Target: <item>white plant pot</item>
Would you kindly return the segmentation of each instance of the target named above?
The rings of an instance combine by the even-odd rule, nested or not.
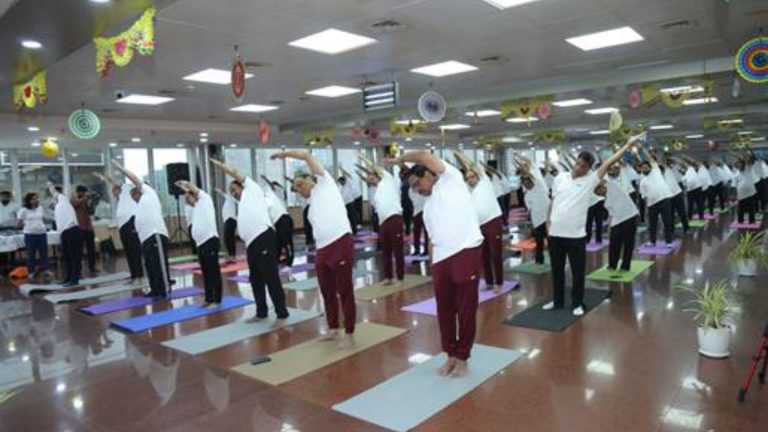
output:
[[[727,358],[730,354],[730,328],[726,326],[717,329],[704,327],[698,327],[698,335],[699,353],[707,357],[716,358]]]
[[[750,277],[755,277],[757,273],[757,263],[753,258],[748,260],[738,260],[737,264],[739,276]]]

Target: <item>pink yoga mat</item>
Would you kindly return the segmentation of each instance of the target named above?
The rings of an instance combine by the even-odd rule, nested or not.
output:
[[[717,216],[709,213],[705,213],[704,216],[704,220],[716,220],[717,218]],[[693,219],[693,220],[701,220],[698,216],[697,214]]]
[[[483,303],[507,293],[519,287],[519,283],[517,280],[505,281],[502,287],[501,293],[497,294],[490,290],[485,290],[486,283],[481,280],[479,286],[479,303]],[[437,316],[437,309],[436,300],[434,297],[424,301],[403,307],[401,310],[406,312],[410,312]]]
[[[183,263],[171,265],[168,267],[172,270],[179,271],[199,271],[200,267],[199,263],[195,262],[191,262],[187,263]],[[235,263],[242,262],[246,260],[245,256],[240,255],[235,258]],[[227,258],[223,258],[219,260],[220,266],[226,266]]]
[[[637,248],[636,251],[638,254],[651,255],[666,255],[670,254],[681,246],[682,242],[680,240],[676,240],[672,243],[672,247],[668,246],[664,243],[657,243],[656,245],[652,245],[648,243],[646,243]]]
[[[757,222],[751,224],[747,222],[740,223],[736,222],[733,222],[730,226],[731,229],[740,229],[757,230],[761,229],[762,223],[761,221],[755,221]]]
[[[600,243],[594,242],[595,241],[590,241],[586,246],[586,250],[589,252],[596,252],[601,250],[607,247],[609,244],[608,240],[604,240]]]

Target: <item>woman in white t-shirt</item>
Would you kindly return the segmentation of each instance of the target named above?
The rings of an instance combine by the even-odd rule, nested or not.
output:
[[[18,226],[23,229],[24,238],[27,257],[27,267],[30,278],[36,278],[40,271],[44,272],[46,279],[50,279],[48,256],[47,231],[46,227],[43,221],[43,209],[40,205],[38,193],[29,193],[24,196],[23,205],[17,214]]]

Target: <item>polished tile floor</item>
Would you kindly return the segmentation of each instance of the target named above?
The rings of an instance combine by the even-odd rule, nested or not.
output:
[[[727,228],[733,216],[725,215],[705,229],[685,237],[682,248],[673,255],[656,258],[654,267],[630,284],[602,284],[612,290],[611,298],[560,334],[503,325],[500,321],[549,296],[550,275],[517,275],[523,288],[479,306],[477,343],[522,350],[528,354],[416,429],[420,431],[718,431],[768,431],[768,390],[754,383],[746,402],[737,403],[736,394],[768,317],[768,277],[764,271],[755,279],[739,279],[726,261],[738,235]],[[237,320],[254,313],[251,306],[131,335],[107,327],[110,319],[140,315],[189,303],[190,299],[93,318],[76,311],[82,303],[55,306],[39,298],[23,299],[9,283],[0,286],[0,391],[13,391],[13,396],[0,406],[0,431],[375,431],[379,428],[335,412],[331,407],[411,367],[421,356],[439,353],[438,329],[434,317],[401,312],[399,307],[432,297],[430,284],[372,302],[358,302],[358,319],[408,328],[405,335],[277,387],[227,371],[234,365],[315,338],[323,327],[324,318],[314,319],[287,329],[192,357],[161,346],[160,342]],[[689,313],[683,311],[690,296],[675,289],[678,283],[722,279],[739,283],[733,297],[740,312],[733,320],[732,356],[726,360],[709,360],[697,355],[696,330]],[[289,307],[319,309],[317,293],[287,291]],[[250,286],[226,282],[226,293],[251,298]],[[605,251],[588,255],[588,270],[603,265]],[[179,287],[202,282],[190,274],[178,274]],[[122,269],[125,263],[120,259],[102,263],[105,270]],[[358,262],[361,267],[377,269],[376,259]],[[427,264],[409,268],[413,272],[430,273]],[[510,258],[507,267],[520,263],[520,258]],[[359,286],[372,282],[370,277],[356,281]]]

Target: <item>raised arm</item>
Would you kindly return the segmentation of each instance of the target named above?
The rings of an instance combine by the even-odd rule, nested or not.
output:
[[[244,183],[245,178],[237,169],[223,162],[213,158],[209,158],[210,162],[215,166],[219,168],[223,171],[228,175],[234,178],[237,182]]]
[[[358,151],[356,155],[362,164],[365,168],[365,171],[377,174],[381,178],[383,175],[383,169],[377,165],[364,154]]]
[[[194,185],[194,183],[184,180],[180,180],[174,183],[186,193],[190,194],[196,197],[197,197],[199,193],[199,189]]]
[[[223,190],[220,188],[214,188],[213,190],[215,194],[216,194],[222,198],[226,198],[228,194]]]
[[[476,164],[471,161],[465,154],[457,150],[453,151],[454,156],[458,162],[463,168],[464,170],[473,172],[480,177],[482,174],[478,169]]]
[[[140,189],[142,185],[142,183],[138,176],[137,176],[132,172],[126,169],[120,162],[113,158],[112,163],[113,167],[125,175],[136,187]]]
[[[99,179],[109,186],[113,187],[118,186],[117,182],[114,179],[99,172],[93,172],[92,175],[97,178]]]
[[[441,160],[430,153],[426,151],[413,151],[405,154],[399,158],[391,159],[387,159],[386,162],[390,164],[410,163],[419,164],[424,166],[435,174],[439,175],[445,172],[445,166]]]
[[[600,166],[597,171],[598,176],[601,178],[605,177],[606,174],[609,167],[621,159],[626,151],[635,145],[638,140],[644,136],[644,134],[640,134],[629,138],[626,143]]]
[[[307,151],[284,151],[275,153],[271,157],[271,159],[293,159],[300,160],[305,162],[312,175],[319,176],[323,176],[326,172],[321,163]]]

